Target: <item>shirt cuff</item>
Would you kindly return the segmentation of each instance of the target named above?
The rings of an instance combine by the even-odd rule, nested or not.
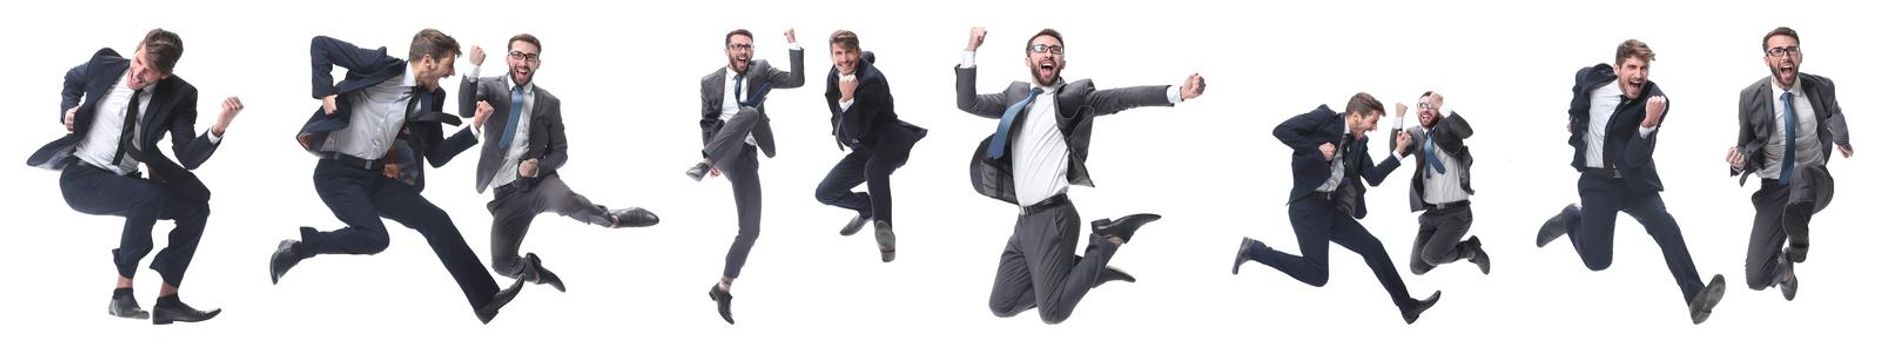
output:
[[[1171,104],[1177,104],[1182,102],[1181,90],[1181,86],[1177,85],[1171,85],[1167,90],[1167,97]]]
[[[840,111],[845,112],[851,108],[849,107],[854,106],[855,100],[851,99],[852,100],[843,101],[839,102]]]
[[[797,43],[791,43],[789,49],[789,50],[794,51],[802,51],[803,49],[799,42]]]
[[[473,65],[472,67],[465,76],[465,78],[473,80],[480,76],[480,65]]]
[[[976,67],[975,60],[976,56],[974,51],[963,51],[961,58],[960,68],[967,69],[971,69]]]
[[[473,124],[468,126],[468,128],[472,131],[473,135],[479,138],[482,136],[481,130],[472,123]]]
[[[207,132],[206,135],[209,141],[213,144],[219,144],[222,138],[223,137],[216,135],[211,129],[210,132]]]
[[[1656,127],[1652,127],[1648,128],[1640,126],[1639,131],[1639,136],[1646,138],[1651,137],[1652,135],[1657,129]]]

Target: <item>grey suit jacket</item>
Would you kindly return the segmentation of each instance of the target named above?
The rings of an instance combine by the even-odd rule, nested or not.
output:
[[[1762,149],[1773,139],[1777,120],[1772,92],[1772,78],[1765,77],[1743,89],[1739,99],[1739,127],[1737,149],[1745,158],[1744,170],[1731,169],[1731,176],[1739,176],[1739,184],[1744,184],[1749,175],[1758,172],[1767,161]],[[1817,124],[1817,138],[1822,144],[1821,148],[1823,164],[1829,159],[1833,151],[1832,144],[1851,145],[1845,118],[1838,103],[1835,84],[1828,78],[1799,72],[1797,78],[1813,109]]]
[[[1392,150],[1396,147],[1395,134],[1405,132],[1409,133],[1411,142],[1404,151],[1416,158],[1416,164],[1409,193],[1409,207],[1412,213],[1424,210],[1426,204],[1422,197],[1425,191],[1423,179],[1428,160],[1424,156],[1423,141],[1432,136],[1438,148],[1457,160],[1461,164],[1444,164],[1449,171],[1458,171],[1463,192],[1471,195],[1475,193],[1471,183],[1472,178],[1471,169],[1474,160],[1470,151],[1464,143],[1464,139],[1471,137],[1474,132],[1469,123],[1456,113],[1451,112],[1449,116],[1441,118],[1434,127],[1426,131],[1421,128],[1391,131],[1390,146]],[[1400,161],[1393,158],[1385,161],[1387,163]]]
[[[1055,101],[1037,101],[1033,103],[1055,102],[1057,107],[1057,131],[1062,132],[1069,149],[1070,162],[1067,177],[1071,184],[1093,187],[1085,165],[1088,158],[1092,124],[1095,117],[1107,115],[1142,106],[1174,106],[1167,96],[1168,85],[1131,87],[1097,90],[1089,79],[1072,81],[1060,88],[1055,95]],[[958,109],[983,118],[999,119],[1011,105],[1022,100],[1030,94],[1031,83],[1019,81],[1013,82],[1002,92],[978,95],[976,88],[976,68],[956,68],[956,93]],[[1010,203],[1017,204],[1010,156],[989,160],[985,155],[992,137],[989,133],[972,154],[969,172],[973,187],[983,195]],[[1020,125],[1030,110],[1028,106],[1017,115],[1010,139],[1016,140],[1023,131]]]
[[[769,89],[789,89],[803,86],[805,81],[803,59],[804,51],[799,50],[790,50],[790,69],[786,71],[774,67],[766,60],[752,60],[747,69],[744,87],[746,91],[745,100],[750,103],[755,104],[761,118],[758,124],[751,132],[758,144],[759,149],[768,157],[775,157],[773,133],[762,102]],[[708,144],[714,136],[724,125],[724,121],[719,118],[723,111],[726,69],[720,68],[704,76],[701,81],[702,114],[700,123],[703,142]]]
[[[553,173],[567,162],[565,131],[558,97],[537,84],[534,88],[535,97],[533,106],[529,106],[528,145],[522,159],[538,159],[537,169],[534,177],[523,177],[518,174],[516,184],[526,187],[532,185],[534,180]],[[505,75],[472,79],[464,78],[459,87],[459,115],[474,115],[477,101],[487,101],[494,109],[484,126],[484,133],[498,140],[507,132],[507,119],[512,108],[509,93],[514,83]],[[483,143],[477,168],[476,187],[478,193],[484,192],[492,181],[495,174],[506,160],[509,150],[501,147],[498,142]],[[452,156],[480,143],[471,128],[464,128],[444,142],[444,146]]]

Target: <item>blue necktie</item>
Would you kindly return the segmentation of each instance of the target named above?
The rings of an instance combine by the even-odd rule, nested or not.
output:
[[[1425,139],[1422,147],[1425,152],[1423,156],[1430,169],[1439,174],[1445,174],[1446,170],[1445,166],[1437,156],[1433,146],[1433,136],[1429,133],[1425,132]]]
[[[744,90],[743,86],[744,78],[742,74],[736,74],[734,80],[735,80],[734,93],[736,101],[740,106],[744,105]]]
[[[517,86],[512,89],[510,96],[510,104],[509,117],[503,134],[498,145],[505,149],[509,147],[516,132],[523,108],[524,98],[523,90],[522,86]]]
[[[1784,106],[1785,134],[1785,148],[1779,176],[1778,183],[1785,186],[1789,184],[1790,176],[1793,171],[1796,145],[1796,139],[1797,119],[1795,110],[1792,104],[1792,92],[1784,92],[1782,96],[1782,101]]]
[[[1009,107],[1002,116],[997,130],[993,137],[990,147],[987,151],[987,155],[988,159],[997,159],[1005,155],[1005,151],[1012,124],[1018,113],[1030,104],[1036,96],[1042,93],[1042,88],[1033,88],[1028,96]]]

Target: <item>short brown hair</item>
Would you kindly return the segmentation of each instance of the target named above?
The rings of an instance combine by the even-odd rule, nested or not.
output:
[[[449,57],[455,57],[461,54],[460,46],[456,40],[438,30],[426,28],[422,30],[415,35],[410,46],[408,60],[417,61],[427,54],[434,60],[441,60],[445,58],[445,54],[449,54]]]
[[[830,46],[838,46],[853,51],[859,51],[859,42],[858,37],[854,32],[847,30],[838,30],[830,35]]]
[[[1060,33],[1054,29],[1046,28],[1033,35],[1031,38],[1026,41],[1025,46],[1026,52],[1029,52],[1031,44],[1039,37],[1048,36],[1058,40],[1060,46],[1064,45],[1064,41]]]
[[[1622,65],[1627,58],[1637,58],[1646,62],[1654,61],[1655,55],[1648,45],[1641,41],[1634,39],[1629,39],[1619,45],[1616,51],[1614,65]]]
[[[1789,27],[1779,27],[1764,35],[1761,46],[1763,51],[1766,52],[1769,48],[1767,43],[1770,38],[1777,36],[1787,36],[1793,38],[1798,46],[1800,40],[1797,32]]]
[[[149,31],[140,43],[140,47],[146,55],[150,65],[163,74],[171,74],[184,51],[183,43],[178,34],[158,28]]]
[[[749,31],[745,29],[736,29],[726,33],[724,41],[724,45],[729,46],[733,37],[738,36],[743,36],[754,39],[754,35]]]
[[[1379,114],[1383,113],[1384,107],[1382,103],[1371,95],[1365,92],[1359,92],[1351,98],[1347,104],[1345,111],[1349,116],[1360,116],[1370,114]]]
[[[541,44],[537,37],[526,33],[516,35],[509,39],[508,44],[508,49],[512,51],[514,50],[513,45],[517,42],[525,42],[537,46],[538,51],[541,50]]]

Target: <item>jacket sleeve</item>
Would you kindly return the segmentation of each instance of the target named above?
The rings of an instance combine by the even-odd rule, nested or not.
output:
[[[63,126],[66,111],[78,106],[83,98],[86,83],[89,77],[89,62],[72,68],[65,74],[61,95],[61,100],[58,121]]]
[[[312,98],[319,99],[338,93],[332,77],[333,66],[338,66],[351,71],[371,71],[390,67],[385,67],[396,60],[386,54],[383,49],[373,50],[364,49],[347,42],[324,36],[316,36],[311,40],[310,53],[312,69]]]
[[[976,93],[976,67],[970,68],[955,67],[956,79],[956,102],[959,109],[970,114],[986,118],[1000,119],[1008,105],[1003,93],[980,94]]]

